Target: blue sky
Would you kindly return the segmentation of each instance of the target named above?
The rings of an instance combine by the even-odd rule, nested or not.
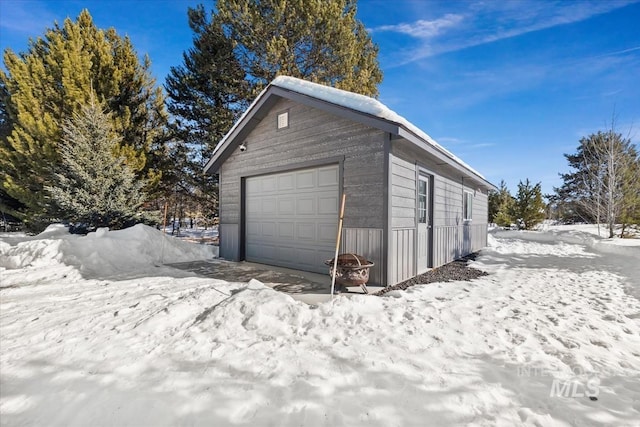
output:
[[[380,87],[380,100],[429,134],[496,184],[503,178],[513,191],[519,180],[541,181],[544,193],[561,183],[557,173],[568,170],[563,154],[574,151],[581,137],[609,126],[615,113],[616,128],[638,144],[640,137],[640,2],[629,0],[569,1],[483,1],[359,0],[358,15],[380,48],[379,60],[384,73],[384,80]],[[0,4],[0,48],[24,51],[29,38],[39,36],[56,20],[60,22],[69,16],[75,19],[82,8],[88,8],[99,28],[115,27],[121,35],[129,35],[139,53],[150,55],[157,80],[162,83],[170,67],[181,62],[182,52],[191,46],[192,35],[187,25],[186,8],[202,2],[185,0],[65,1],[2,0]],[[203,2],[209,8],[213,2]]]

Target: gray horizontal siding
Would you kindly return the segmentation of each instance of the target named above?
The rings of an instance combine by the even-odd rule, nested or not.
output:
[[[406,228],[415,227],[416,203],[416,170],[414,164],[399,158],[390,154],[391,184],[391,224],[392,228]]]
[[[445,226],[460,225],[462,221],[463,193],[463,188],[462,184],[445,177],[440,176],[436,176],[434,184],[434,211],[433,226]]]
[[[482,192],[478,191],[475,194],[473,204],[473,222],[478,224],[483,223],[488,223],[488,195]]]
[[[375,284],[380,285],[384,283],[383,246],[383,229],[359,228],[345,228],[343,230],[340,253],[355,253],[363,256],[375,264],[370,271],[369,284]]]
[[[384,173],[383,132],[283,98],[275,105],[247,136],[245,144],[247,149],[244,153],[236,149],[220,168],[220,222],[240,223],[240,181],[242,176],[258,174],[262,171],[285,170],[291,166],[330,158],[343,157],[343,190],[347,197],[345,212],[345,227],[362,228],[383,228],[384,210],[383,190],[384,186]],[[276,130],[277,114],[289,109],[289,128]]]

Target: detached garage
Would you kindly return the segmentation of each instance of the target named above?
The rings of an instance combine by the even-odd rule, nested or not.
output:
[[[256,99],[217,147],[204,171],[219,174],[220,256],[230,260],[244,260],[316,272],[326,272],[325,260],[333,257],[337,227],[340,194],[347,195],[341,251],[358,253],[375,262],[369,283],[391,285],[480,249],[487,244],[487,194],[494,186],[464,162],[439,145],[423,132],[376,100],[368,97],[289,77],[282,76],[275,79]]]

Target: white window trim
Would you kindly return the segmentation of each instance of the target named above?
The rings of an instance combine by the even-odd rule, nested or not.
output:
[[[463,221],[472,221],[473,213],[473,202],[474,196],[473,192],[464,190],[463,195]]]
[[[428,224],[429,220],[429,202],[428,198],[429,186],[429,181],[427,177],[420,176],[418,180],[417,195],[418,198],[417,203],[417,209],[416,213],[417,217],[417,222],[420,224]],[[420,208],[420,198],[424,196],[424,209]],[[425,186],[425,192],[423,193],[420,192],[420,186],[423,182]],[[424,211],[424,222],[420,220],[422,219],[420,214]]]

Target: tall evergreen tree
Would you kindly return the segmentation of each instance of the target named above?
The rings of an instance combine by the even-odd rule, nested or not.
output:
[[[137,177],[132,167],[128,165],[125,155],[117,153],[122,139],[113,130],[113,122],[93,100],[90,105],[82,107],[79,113],[73,113],[73,118],[65,121],[62,128],[62,140],[59,146],[61,160],[53,184],[45,187],[61,217],[90,228],[101,227],[119,228],[134,222],[139,208],[144,200],[143,189],[145,182]]]
[[[519,183],[512,214],[514,218],[520,222],[522,227],[527,230],[530,230],[545,219],[545,204],[542,197],[541,182],[533,186],[527,178],[524,184],[521,180]]]
[[[129,39],[118,36],[114,29],[103,31],[95,26],[88,11],[84,9],[75,22],[67,18],[61,26],[56,24],[45,32],[44,36],[30,40],[28,51],[18,54],[9,49],[4,52],[4,61],[7,72],[0,70],[0,102],[10,130],[0,141],[0,168],[2,172],[0,185],[7,194],[24,205],[22,216],[31,228],[42,228],[52,215],[53,207],[43,191],[44,186],[51,184],[54,170],[60,161],[59,141],[63,122],[87,104],[91,93],[95,93],[96,101],[106,106],[111,115],[115,131],[123,136],[116,151],[127,158],[127,164],[141,176],[157,177],[157,171],[151,170],[150,157],[162,155],[155,143],[166,121],[162,94],[150,74],[148,57],[141,64]]]
[[[218,0],[217,8],[225,29],[235,44],[237,54],[255,94],[278,75],[288,75],[371,96],[378,96],[377,87],[383,77],[377,60],[378,48],[372,41],[363,24],[356,17],[356,0]]]
[[[512,215],[514,206],[514,200],[509,191],[504,180],[502,180],[498,191],[492,191],[489,195],[489,220],[499,226],[509,226],[513,223],[513,219]]]
[[[7,88],[2,79],[0,79],[0,141],[6,140],[6,138],[10,135],[11,131],[11,123],[6,105],[6,101],[9,96]]]
[[[248,85],[244,79],[245,74],[235,57],[232,41],[226,37],[216,16],[208,19],[204,6],[188,9],[189,24],[194,34],[193,47],[183,54],[183,64],[171,68],[165,84],[168,110],[173,119],[170,128],[173,141],[171,154],[175,167],[173,178],[173,183],[179,190],[201,206],[201,210],[210,212],[217,210],[217,177],[204,175],[203,170],[215,147],[247,105]]]
[[[640,153],[638,153],[634,146],[629,146],[626,158],[627,158],[626,167],[622,176],[622,189],[624,196],[624,201],[621,207],[619,220],[621,224],[621,228],[620,237],[625,237],[625,231],[629,225],[640,225]]]

